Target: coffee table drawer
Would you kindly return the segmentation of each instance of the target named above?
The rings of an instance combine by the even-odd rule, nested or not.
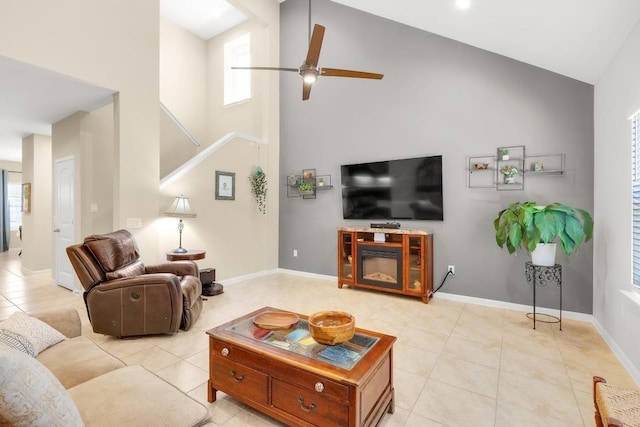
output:
[[[221,357],[214,356],[211,360],[211,380],[215,388],[231,395],[240,395],[246,398],[261,404],[266,404],[268,399],[268,376],[263,373]]]
[[[334,400],[328,399],[317,392],[292,385],[280,380],[273,379],[272,384],[272,402],[273,406],[315,425],[330,426],[344,426],[348,424],[348,406]]]

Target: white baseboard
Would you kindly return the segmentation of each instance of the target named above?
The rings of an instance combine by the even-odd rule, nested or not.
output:
[[[276,271],[277,273],[290,274],[309,278],[313,278],[321,280],[328,280],[337,281],[338,280],[337,276],[324,275],[312,273],[301,271],[285,269],[278,268]]]
[[[640,371],[625,354],[619,346],[607,332],[597,319],[594,316],[592,322],[596,328],[600,333],[611,349],[632,377],[638,386],[640,386]]]
[[[434,298],[439,298],[474,304],[492,307],[512,310],[526,312],[532,312],[532,306],[528,305],[505,302],[461,295],[438,292],[434,295]],[[562,313],[563,318],[592,322],[593,320],[593,316],[588,314],[563,310]],[[559,311],[556,309],[551,309],[543,307],[536,307],[536,313],[558,316]]]
[[[27,268],[23,267],[21,267],[21,271],[24,273],[28,275],[43,274],[47,273],[51,274],[52,272],[52,270],[50,269],[36,270],[31,270]]]

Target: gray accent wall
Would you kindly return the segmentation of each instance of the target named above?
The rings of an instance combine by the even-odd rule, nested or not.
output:
[[[448,279],[441,292],[528,305],[533,298],[524,276],[524,262],[530,259],[526,252],[511,256],[495,244],[493,221],[498,212],[514,201],[561,202],[593,212],[594,173],[593,86],[530,65],[325,0],[313,0],[312,22],[326,26],[319,66],[384,73],[382,81],[321,77],[312,88],[310,100],[302,102],[302,79],[294,73],[280,73],[281,145],[279,268],[337,276],[337,226],[367,226],[371,221],[343,220],[339,165],[433,155],[443,155],[444,221],[401,221],[402,228],[431,229],[434,233],[434,287],[440,285],[450,263],[456,266],[456,275]],[[566,175],[526,177],[524,191],[503,191],[467,187],[467,157],[494,154],[498,146],[524,145],[528,155],[564,153],[566,157]],[[563,308],[572,312],[592,313],[592,290],[593,242],[589,242],[569,261],[562,255],[557,258],[563,267]],[[298,67],[307,55],[307,1],[291,0],[281,4],[281,67]],[[313,167],[318,175],[331,174],[333,189],[319,192],[316,199],[287,198],[286,176]],[[555,309],[558,305],[558,290],[548,286],[538,292],[538,305]]]

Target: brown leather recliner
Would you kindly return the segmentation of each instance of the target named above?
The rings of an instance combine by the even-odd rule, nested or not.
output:
[[[139,258],[139,251],[133,236],[126,229],[114,232],[86,237],[84,243],[71,246],[66,249],[69,258],[84,289],[84,299],[90,321],[94,332],[118,337],[174,333],[179,329],[188,330],[197,320],[202,310],[201,287],[197,264],[191,261],[182,261],[170,262],[152,266],[145,266]]]

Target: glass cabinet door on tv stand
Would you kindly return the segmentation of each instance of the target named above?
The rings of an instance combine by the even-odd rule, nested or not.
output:
[[[355,247],[353,243],[354,233],[343,231],[339,231],[338,238],[338,251],[339,257],[338,270],[338,275],[340,282],[347,284],[354,284],[354,270],[353,266],[354,258],[354,251]]]

